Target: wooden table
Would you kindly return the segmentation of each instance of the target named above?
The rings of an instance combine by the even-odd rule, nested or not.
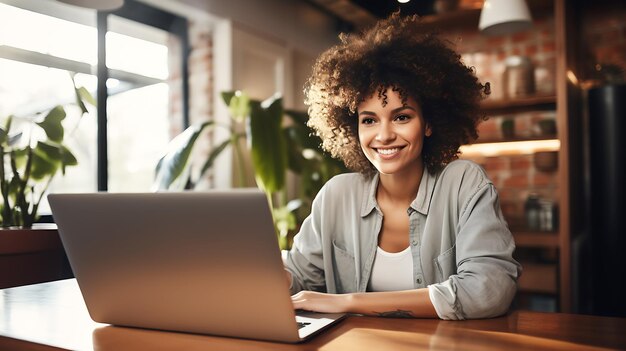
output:
[[[118,327],[95,323],[90,319],[75,279],[0,290],[0,350],[53,350],[60,349],[105,351],[110,350],[346,350],[419,350],[425,349],[442,350],[581,350],[626,349],[626,319],[564,314],[515,311],[506,316],[494,319],[461,321],[450,321],[410,319],[394,319],[352,316],[318,336],[305,343],[295,345],[209,336]]]

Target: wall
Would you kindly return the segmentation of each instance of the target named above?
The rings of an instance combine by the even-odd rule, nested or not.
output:
[[[192,123],[213,119],[219,123],[230,123],[227,109],[220,96],[220,92],[244,88],[252,93],[266,92],[268,86],[274,86],[283,93],[285,107],[305,110],[302,95],[302,90],[314,58],[321,52],[337,42],[336,20],[305,2],[287,0],[247,1],[140,0],[190,19],[189,29],[191,50],[189,66],[190,72],[190,119]],[[232,185],[232,156],[227,148],[215,163],[214,170],[219,169],[207,178],[207,186],[223,188]],[[220,130],[216,130],[195,146],[193,158],[198,162],[202,162],[212,144],[228,137]],[[242,61],[267,56],[267,51],[278,56],[269,58],[277,64],[276,75],[266,69],[258,70],[259,65],[242,65]],[[270,82],[265,79],[257,79],[259,86],[242,85],[242,81],[250,82],[250,77],[267,77],[269,73],[276,81]],[[271,94],[263,97],[254,96],[258,99],[268,98]],[[175,77],[170,84],[177,84]],[[179,111],[173,110],[172,115],[176,115]],[[174,129],[172,135],[178,134]]]
[[[624,82],[626,67],[626,3],[618,1],[613,2],[604,0],[591,3],[585,2],[582,13],[583,17],[583,22],[580,28],[581,42],[581,51],[580,55],[582,60],[583,75],[580,79],[585,81],[606,79],[606,75],[612,73],[607,71],[608,66],[622,70],[617,74]]]
[[[190,22],[191,56],[190,61],[191,79],[197,82],[201,79],[211,80],[213,85],[222,85],[221,81],[213,76],[206,76],[200,66],[213,65],[199,60],[215,60],[212,50],[217,49],[219,55],[232,48],[224,47],[211,38],[220,28],[225,21],[232,28],[258,36],[260,40],[269,41],[290,51],[292,59],[289,66],[293,71],[293,81],[294,99],[291,107],[303,109],[301,89],[309,72],[313,60],[320,52],[337,43],[337,20],[331,17],[303,1],[282,0],[248,1],[222,1],[176,0],[139,0],[141,1],[188,18]],[[221,71],[228,71],[230,67],[221,67]],[[195,72],[193,66],[201,70]],[[198,37],[198,33],[203,33]]]
[[[303,1],[283,0],[265,0],[261,1],[249,0],[228,1],[218,0],[178,0],[179,3],[185,4],[197,9],[221,18],[232,20],[237,27],[246,28],[260,36],[271,37],[289,47],[299,51],[311,53],[318,53],[334,43],[336,39],[336,21]]]

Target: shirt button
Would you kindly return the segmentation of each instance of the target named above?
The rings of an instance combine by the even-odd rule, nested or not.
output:
[[[413,246],[417,246],[418,242],[418,241],[414,239],[415,240],[411,240],[413,241],[411,242]]]
[[[422,281],[421,278],[417,278],[416,281],[418,284],[421,284]]]

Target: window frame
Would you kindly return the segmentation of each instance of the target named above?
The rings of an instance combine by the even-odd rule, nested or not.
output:
[[[190,50],[188,34],[188,22],[186,18],[162,10],[136,0],[126,0],[122,7],[113,11],[98,11],[96,21],[98,44],[97,82],[97,94],[97,191],[108,191],[108,154],[107,111],[108,90],[106,83],[109,77],[109,70],[106,64],[106,34],[108,30],[108,19],[110,15],[114,15],[166,31],[179,38],[181,48],[181,82],[183,129],[189,127],[189,72],[188,61]]]

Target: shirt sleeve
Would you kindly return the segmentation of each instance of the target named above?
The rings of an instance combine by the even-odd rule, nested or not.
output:
[[[285,269],[291,273],[292,277],[292,283],[290,287],[291,294],[294,294],[302,290],[308,290],[324,292],[326,289],[325,278],[323,266],[323,252],[321,231],[324,218],[323,205],[327,186],[323,186],[313,201],[311,213],[303,222],[299,232],[294,238],[294,242],[292,248],[288,251],[284,260]]]
[[[515,247],[514,241],[501,212],[497,193],[492,183],[486,182],[466,202],[461,212],[457,230],[456,251],[457,274],[450,276],[448,280],[441,283],[429,285],[429,296],[440,319],[454,320],[495,317],[506,313],[516,292],[516,282],[522,268],[512,257]]]

